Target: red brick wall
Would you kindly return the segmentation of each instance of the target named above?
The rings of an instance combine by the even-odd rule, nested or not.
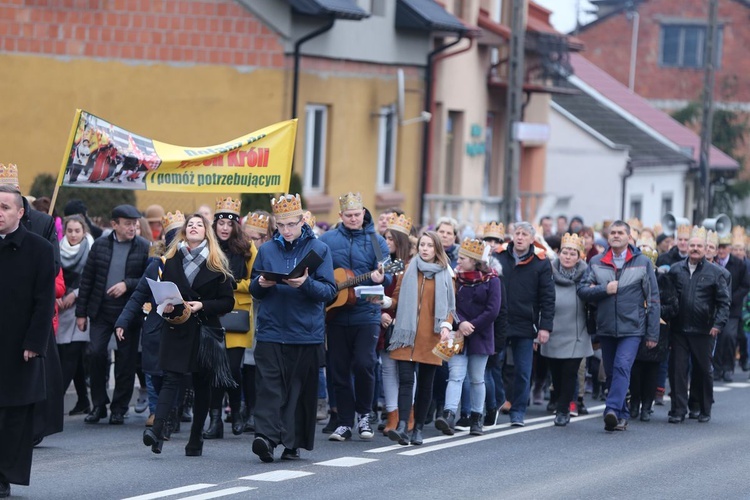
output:
[[[708,20],[707,0],[653,0],[642,3],[638,8],[640,22],[635,91],[646,98],[657,99],[677,99],[694,100],[698,98],[703,87],[703,72],[699,69],[664,68],[659,66],[660,17]],[[720,100],[750,102],[750,59],[747,55],[747,49],[750,45],[750,30],[747,26],[750,19],[750,9],[735,0],[722,0],[719,4],[719,20],[724,21],[722,57],[721,66],[716,73],[715,97]],[[582,31],[578,36],[586,45],[585,56],[624,84],[628,85],[632,24],[623,13],[604,20]]]
[[[182,62],[229,65],[244,65],[279,68],[284,66],[283,46],[278,36],[246,10],[231,0],[4,0],[0,5],[0,52],[147,61]]]

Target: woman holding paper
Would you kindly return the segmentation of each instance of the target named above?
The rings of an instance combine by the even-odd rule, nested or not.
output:
[[[180,232],[167,250],[161,281],[175,283],[185,301],[183,305],[166,305],[163,315],[166,321],[163,327],[159,361],[164,374],[153,427],[144,431],[143,441],[155,453],[161,452],[165,422],[178,394],[183,376],[188,373],[192,374],[195,394],[194,415],[189,440],[185,448],[186,456],[201,456],[203,444],[203,425],[207,415],[210,399],[212,370],[200,365],[198,357],[201,340],[201,324],[212,327],[220,327],[219,316],[230,312],[234,304],[231,275],[227,261],[207,220],[201,214],[194,214],[187,219]],[[118,329],[118,337],[122,332]]]
[[[236,436],[243,433],[245,425],[241,410],[242,392],[242,367],[245,350],[252,347],[254,330],[252,311],[252,297],[249,292],[250,275],[257,250],[247,237],[240,224],[241,201],[229,197],[218,199],[214,215],[213,230],[218,239],[220,248],[227,257],[230,270],[234,279],[234,312],[221,321],[226,329],[226,351],[235,386],[230,388],[214,388],[211,399],[209,427],[204,434],[205,439],[223,439],[224,430],[221,415],[224,392],[228,394],[231,412],[232,432]]]
[[[436,428],[448,435],[454,435],[455,416],[459,406],[464,379],[468,376],[470,383],[470,435],[482,435],[483,413],[486,393],[485,382],[485,369],[489,356],[495,352],[494,339],[494,323],[499,313],[501,300],[500,281],[495,271],[488,266],[490,249],[489,245],[481,240],[466,238],[461,244],[458,251],[457,283],[455,324],[457,324],[457,337],[465,338],[463,351],[451,357],[448,363],[449,374],[443,415],[434,421]]]
[[[395,326],[388,349],[392,358],[398,361],[399,387],[398,394],[398,407],[399,419],[397,427],[388,434],[390,439],[402,445],[412,444],[421,446],[423,428],[432,396],[434,375],[442,360],[431,352],[439,340],[449,338],[456,306],[453,276],[449,259],[444,250],[439,236],[436,232],[426,231],[418,239],[418,253],[411,261],[404,274],[400,276],[392,299],[396,312]],[[414,428],[410,437],[407,433],[407,423],[412,406],[414,400]],[[413,391],[415,369],[418,373],[416,395]]]

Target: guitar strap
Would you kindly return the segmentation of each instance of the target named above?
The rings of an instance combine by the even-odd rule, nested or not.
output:
[[[382,251],[377,240],[376,235],[375,233],[370,233],[370,236],[371,240],[377,260],[380,264],[384,261]]]

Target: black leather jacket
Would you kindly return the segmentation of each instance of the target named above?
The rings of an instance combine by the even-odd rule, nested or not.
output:
[[[670,269],[669,274],[673,281],[679,302],[679,311],[673,322],[672,332],[686,334],[708,334],[712,328],[723,329],[729,317],[729,311],[731,300],[730,275],[726,270],[703,259],[698,264],[691,277],[687,259],[674,264]]]

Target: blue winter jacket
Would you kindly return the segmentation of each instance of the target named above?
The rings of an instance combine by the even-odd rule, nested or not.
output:
[[[348,269],[358,276],[376,270],[379,264],[372,242],[371,234],[375,236],[381,250],[381,255],[386,259],[389,255],[389,250],[384,238],[376,233],[371,214],[366,209],[362,229],[353,231],[346,228],[343,224],[339,224],[337,228],[324,233],[319,239],[331,248],[334,267]],[[354,306],[337,308],[335,314],[328,323],[341,326],[353,326],[373,324],[379,325],[381,316],[380,305],[371,303],[358,298]],[[382,284],[386,289],[391,282],[393,276],[386,274]],[[376,285],[370,280],[366,280],[360,285]]]
[[[604,253],[596,256],[591,260],[588,271],[579,283],[577,293],[580,298],[597,306],[597,335],[602,336],[620,337],[631,336],[645,336],[646,340],[655,341],[659,340],[660,296],[652,261],[633,246],[629,244],[624,265],[620,270],[616,269],[611,248]],[[610,296],[605,289],[610,281],[618,281],[618,289],[616,294]]]
[[[335,297],[337,292],[336,283],[333,276],[333,269],[330,249],[316,238],[308,225],[304,223],[301,236],[291,243],[287,243],[277,231],[272,240],[267,242],[260,247],[253,266],[250,292],[258,304],[255,333],[257,341],[285,344],[320,344],[324,342],[325,326],[325,305]],[[312,249],[322,257],[323,261],[317,269],[311,273],[301,287],[295,289],[283,283],[279,283],[272,287],[264,288],[259,285],[260,270],[283,273],[291,271],[307,254]]]

